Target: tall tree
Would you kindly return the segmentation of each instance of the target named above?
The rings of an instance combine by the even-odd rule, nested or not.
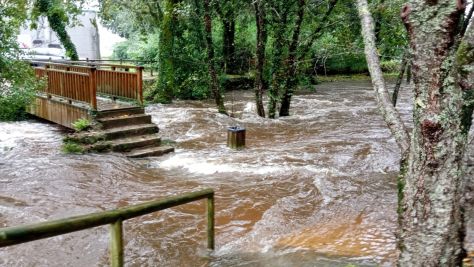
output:
[[[399,115],[390,103],[380,67],[379,59],[376,51],[373,21],[368,8],[367,0],[357,0],[365,46],[366,57],[379,104],[386,121],[401,149],[402,158],[398,183],[399,197],[399,224],[398,247],[400,251],[399,266],[461,266],[464,254],[463,243],[464,234],[463,211],[463,183],[465,167],[462,160],[466,150],[467,138],[472,119],[474,94],[472,86],[474,55],[474,25],[469,26],[464,37],[458,42],[456,38],[465,6],[464,1],[438,0],[439,1],[411,0],[405,5],[401,15],[408,31],[412,56],[414,88],[413,127],[410,138]]]
[[[273,1],[270,8],[272,15],[272,21],[274,45],[272,48],[271,73],[271,83],[268,92],[268,116],[273,119],[276,117],[277,105],[280,100],[280,93],[284,83],[285,75],[283,66],[284,64],[285,52],[287,45],[287,40],[286,36],[288,29],[289,20],[291,15],[290,11],[294,1]]]
[[[254,2],[257,31],[257,45],[256,52],[257,56],[256,71],[255,94],[256,98],[257,114],[261,117],[265,117],[265,112],[263,104],[263,95],[267,88],[267,83],[264,76],[265,56],[266,43],[267,39],[266,24],[266,18],[264,5],[263,0],[258,0]]]
[[[227,114],[224,104],[224,102],[222,94],[217,77],[215,66],[214,50],[212,38],[212,24],[210,6],[209,0],[204,0],[204,13],[205,35],[208,58],[208,67],[209,73],[211,80],[210,84],[211,90],[215,100],[218,109],[218,113]]]
[[[284,65],[285,70],[283,72],[285,76],[284,87],[281,99],[281,103],[279,115],[280,117],[285,116],[289,116],[290,107],[292,96],[298,84],[297,74],[298,76],[298,61],[304,60],[307,55],[311,50],[311,48],[316,40],[323,35],[323,29],[327,26],[329,17],[333,11],[336,4],[337,4],[337,0],[332,0],[328,1],[327,9],[325,11],[319,18],[317,28],[312,29],[310,37],[303,43],[300,41],[301,29],[303,25],[305,13],[305,9],[307,8],[307,2],[302,0],[298,0],[294,28],[291,40],[288,49],[288,56]]]
[[[298,0],[297,15],[294,29],[288,51],[289,55],[286,64],[286,81],[284,91],[281,100],[281,105],[279,115],[282,116],[289,116],[290,105],[292,96],[295,88],[297,85],[297,51],[299,43],[299,38],[304,17],[304,13],[306,2],[305,0]]]
[[[174,97],[174,81],[175,77],[174,66],[174,28],[176,21],[174,12],[174,8],[177,0],[165,0],[163,13],[163,17],[160,28],[159,51],[158,57],[159,67],[159,75],[155,87],[156,92],[154,98],[155,102],[167,103],[171,103]]]

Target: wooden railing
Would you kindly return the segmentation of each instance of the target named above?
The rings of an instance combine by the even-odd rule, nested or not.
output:
[[[73,61],[69,61],[69,63],[79,65],[93,67],[97,68],[97,92],[100,93],[112,96],[117,96],[132,99],[136,99],[141,103],[143,103],[143,89],[142,85],[143,67],[139,66],[116,64],[101,63],[95,62]]]
[[[132,72],[118,71],[114,69],[109,70],[101,69],[97,69],[97,92],[104,94],[132,99],[135,99],[141,103],[143,103],[142,86],[142,69],[138,68],[136,72]]]
[[[110,236],[111,234],[110,248],[111,266],[123,266],[124,262],[123,256],[123,221],[140,216],[184,204],[203,199],[207,199],[207,247],[214,250],[214,191],[211,189],[206,189],[201,191],[193,192],[160,200],[158,200],[114,210],[74,217],[53,221],[23,226],[12,227],[0,229],[0,247],[4,247],[60,235],[104,225],[110,224]]]
[[[81,102],[89,105],[92,110],[97,110],[96,83],[95,75],[96,69],[91,67],[82,67],[78,68],[76,67],[72,70],[65,66],[53,65],[46,65],[40,66],[34,68],[36,76],[40,78],[46,78],[46,84],[41,91],[45,93],[50,98],[56,96],[67,99],[70,103],[73,101]]]
[[[90,104],[92,109],[97,109],[96,93],[104,94],[113,97],[120,97],[135,100],[143,105],[143,87],[142,83],[143,67],[139,66],[132,66],[109,64],[78,62],[73,61],[60,63],[54,63],[42,61],[33,61],[32,64],[36,65],[35,70],[37,76],[41,77],[48,76],[48,82],[44,91],[49,95],[54,95],[66,98],[72,101],[78,101]]]

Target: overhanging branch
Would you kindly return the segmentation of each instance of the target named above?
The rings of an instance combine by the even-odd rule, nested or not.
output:
[[[367,0],[357,0],[357,6],[362,28],[362,34],[365,46],[365,52],[369,70],[376,95],[376,97],[379,107],[384,119],[392,133],[403,154],[409,149],[410,141],[410,137],[406,128],[399,114],[391,102],[389,94],[385,84],[375,43],[374,23],[368,7]]]

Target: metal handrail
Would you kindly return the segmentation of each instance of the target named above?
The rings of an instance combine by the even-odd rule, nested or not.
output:
[[[113,210],[68,218],[35,224],[4,228],[0,229],[0,247],[4,247],[23,243],[69,233],[99,226],[110,224],[110,232],[111,236],[110,245],[111,266],[123,266],[124,262],[123,257],[123,221],[140,216],[202,199],[207,198],[207,245],[209,249],[214,249],[214,192],[211,188],[203,190],[157,200]]]

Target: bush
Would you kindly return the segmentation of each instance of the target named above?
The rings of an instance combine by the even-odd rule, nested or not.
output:
[[[73,128],[78,132],[83,131],[89,128],[91,125],[90,121],[86,119],[82,118],[79,119],[73,123],[72,124]]]
[[[25,5],[25,1],[9,1],[1,3],[0,12],[0,108],[0,121],[15,120],[25,117],[25,107],[30,104],[34,97],[36,89],[40,86],[36,79],[32,69],[29,65],[21,60],[21,53],[18,47],[17,40],[17,36],[20,28],[27,16]]]
[[[129,59],[128,50],[129,46],[129,42],[128,41],[124,41],[122,42],[116,43],[113,48],[113,52],[111,56],[113,60],[114,59]]]
[[[1,57],[0,60],[0,121],[10,121],[23,119],[26,115],[26,107],[33,101],[37,87],[41,84],[36,81],[32,70],[28,65],[23,62],[15,60],[5,60],[3,63]]]
[[[74,154],[83,153],[84,151],[83,147],[79,144],[78,143],[69,141],[70,142],[67,142],[63,143],[61,150],[65,153],[71,154],[72,153]]]

